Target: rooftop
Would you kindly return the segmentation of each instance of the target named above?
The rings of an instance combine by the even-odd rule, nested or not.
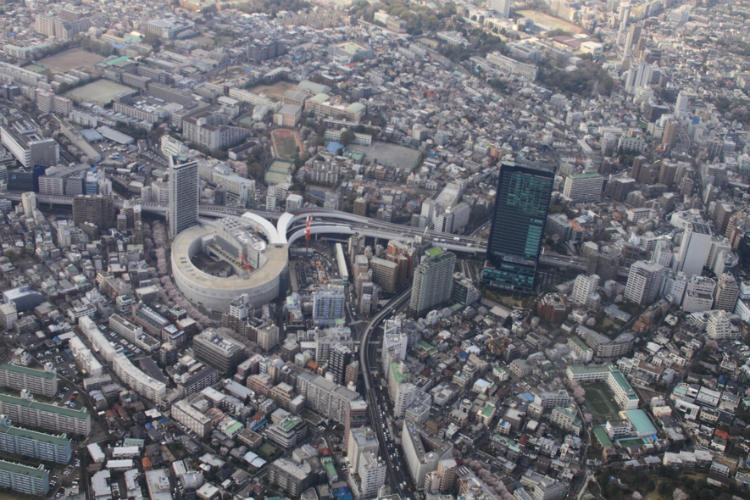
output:
[[[70,444],[71,440],[67,438],[65,434],[58,435],[54,435],[40,432],[20,427],[16,427],[10,424],[9,420],[0,420],[0,434],[6,434],[12,436],[16,436],[59,446],[65,446]]]
[[[0,394],[0,402],[4,404],[16,405],[41,411],[53,413],[76,419],[85,420],[91,418],[85,408],[78,410],[54,405],[26,399],[6,394]]]
[[[48,471],[44,469],[43,464],[36,467],[27,466],[20,464],[3,460],[0,460],[0,470],[22,475],[37,479],[46,479],[48,476]]]
[[[56,373],[40,369],[36,369],[13,364],[0,364],[0,370],[3,370],[26,375],[29,376],[38,377],[48,379],[52,379],[56,377]]]

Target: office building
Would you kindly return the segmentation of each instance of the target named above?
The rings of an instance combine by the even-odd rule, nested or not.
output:
[[[328,372],[332,374],[334,382],[340,385],[343,385],[345,380],[346,370],[354,357],[352,350],[347,345],[337,344],[332,349],[329,356],[328,367]]]
[[[347,458],[350,470],[355,471],[358,469],[361,455],[367,451],[371,452],[377,455],[379,447],[378,439],[373,429],[368,426],[359,427],[351,429],[349,433],[347,447]]]
[[[272,462],[268,470],[268,479],[271,484],[277,485],[293,497],[298,497],[311,483],[312,478],[310,465],[306,462],[299,464],[285,458],[280,458]]]
[[[370,266],[372,270],[372,278],[374,282],[382,288],[385,293],[395,293],[398,285],[398,274],[399,267],[398,263],[385,259],[377,257],[372,257],[370,260]]]
[[[594,172],[586,172],[588,173],[572,174],[566,178],[563,191],[563,195],[574,203],[585,202],[596,202],[600,201],[604,182],[604,177],[598,173]]]
[[[51,166],[57,164],[59,160],[59,145],[54,139],[44,137],[44,133],[35,123],[25,120],[12,121],[7,125],[0,126],[0,141],[26,169],[30,169],[35,166]]]
[[[371,498],[376,495],[380,487],[384,485],[386,476],[386,465],[382,460],[378,458],[377,451],[370,451],[369,450],[361,453],[358,465],[356,471],[355,488],[358,494],[358,498]]]
[[[25,494],[40,497],[45,497],[49,490],[49,473],[41,464],[37,467],[33,467],[11,462],[0,460],[0,488],[7,489]]]
[[[43,370],[30,368],[13,364],[2,364],[0,367],[0,386],[10,388],[18,391],[25,390],[33,394],[42,395],[49,398],[56,396],[58,387],[58,380],[56,372],[52,365],[46,366]]]
[[[353,430],[367,425],[368,421],[368,407],[366,402],[361,399],[357,399],[348,402],[345,413],[344,422],[344,446],[348,449],[350,436]]]
[[[735,308],[740,292],[739,286],[735,277],[728,273],[724,273],[719,277],[716,289],[713,308],[716,309],[720,309],[729,312],[734,312]]]
[[[53,435],[19,427],[13,426],[9,418],[0,416],[0,451],[11,454],[19,455],[34,459],[63,464],[67,464],[71,458],[71,440],[64,435]]]
[[[452,302],[466,306],[472,305],[481,298],[481,293],[472,280],[458,272],[454,274],[453,281]]]
[[[207,109],[185,117],[182,121],[182,136],[186,142],[192,143],[214,151],[225,149],[238,145],[250,135],[250,129],[229,125],[230,120],[228,116],[215,110]]]
[[[158,350],[161,344],[159,340],[144,332],[143,328],[128,320],[118,314],[112,314],[109,318],[108,324],[111,329],[129,342],[135,344],[138,348],[142,349],[148,353]]]
[[[303,420],[298,416],[288,416],[269,426],[265,432],[266,438],[278,445],[284,448],[289,449],[294,448],[304,438],[307,433],[307,427]]]
[[[297,393],[305,397],[307,405],[318,413],[339,423],[346,425],[347,417],[351,416],[350,404],[362,399],[360,395],[356,392],[339,385],[323,377],[302,372],[297,376],[296,385]]]
[[[706,323],[706,333],[709,338],[716,340],[734,339],[740,337],[740,331],[732,324],[726,311],[722,310],[716,310],[708,313],[708,319]]]
[[[50,38],[54,38],[57,42],[64,42],[72,40],[78,34],[87,31],[91,25],[90,19],[81,12],[65,9],[57,15],[50,15],[42,13],[36,15],[34,25],[34,30],[39,33],[43,34]]]
[[[666,267],[670,266],[672,261],[673,256],[670,243],[666,240],[660,239],[656,241],[653,251],[651,261]]]
[[[408,337],[406,333],[402,331],[401,324],[401,319],[397,317],[389,319],[384,322],[384,332],[382,346],[382,355],[383,373],[387,373],[390,368],[392,362],[400,362],[406,360],[408,344]]]
[[[312,295],[313,303],[313,321],[316,326],[333,326],[338,322],[342,322],[345,318],[345,306],[346,298],[344,286],[333,286],[329,285],[327,288],[314,291]]]
[[[145,471],[146,484],[149,497],[152,500],[172,500],[171,485],[169,478],[169,470],[165,468],[155,469]]]
[[[511,0],[490,0],[489,5],[490,9],[498,13],[501,17],[505,18],[509,18],[510,14]]]
[[[175,402],[170,408],[171,417],[176,421],[181,424],[201,438],[207,435],[212,428],[212,418],[206,415],[191,404],[189,400],[185,399]]]
[[[640,305],[649,305],[658,299],[665,277],[665,273],[664,269],[661,265],[645,261],[637,261],[630,268],[624,294],[626,299]]]
[[[723,340],[736,338],[740,336],[738,329],[733,326],[726,311],[720,310],[713,310],[707,313],[708,316],[705,329],[708,337],[715,340]]]
[[[270,324],[257,329],[257,344],[266,352],[270,351],[274,347],[279,344],[280,337],[279,336],[279,327],[273,324]]]
[[[711,231],[708,225],[704,223],[693,222],[688,225],[683,234],[676,261],[677,271],[683,271],[688,277],[701,274],[704,266],[706,265],[711,247],[712,238]]]
[[[26,392],[22,392],[22,396],[18,397],[0,393],[0,414],[4,414],[12,421],[21,425],[61,433],[67,433],[88,436],[91,430],[91,418],[86,409],[77,410],[31,400]]]
[[[315,347],[315,361],[320,364],[326,363],[330,363],[331,354],[335,346],[340,345],[349,345],[353,347],[355,344],[351,337],[351,330],[347,327],[333,327],[335,328],[319,329],[314,329]]]
[[[410,310],[419,315],[438,305],[445,303],[452,296],[452,279],[456,258],[456,254],[434,247],[426,251],[420,263],[415,269],[410,300]]]
[[[574,282],[573,289],[569,298],[572,303],[581,306],[589,304],[597,291],[600,279],[598,275],[594,274],[590,275],[581,275],[577,276]]]
[[[104,230],[114,226],[115,218],[115,210],[112,197],[101,195],[79,195],[74,198],[72,203],[73,221],[78,226],[87,223],[96,225],[99,229]]]
[[[505,163],[501,166],[490,235],[488,240],[487,259],[491,265],[483,270],[483,281],[491,288],[516,293],[532,293],[535,288],[535,280],[539,254],[554,181],[554,168],[523,166]]]
[[[166,384],[150,376],[138,368],[122,353],[116,353],[111,360],[113,371],[122,381],[128,387],[145,398],[153,402],[158,404],[163,402],[166,396]]]
[[[196,357],[215,367],[221,374],[230,374],[245,356],[244,346],[238,342],[227,336],[222,335],[213,329],[207,329],[193,338],[193,347]]]
[[[452,456],[451,452],[452,448],[451,444],[425,434],[415,425],[411,422],[405,420],[402,429],[402,448],[407,465],[408,471],[417,489],[422,489],[425,483],[425,476],[429,473],[437,470],[439,461]]]
[[[21,196],[21,202],[25,218],[26,217],[33,217],[34,212],[37,208],[37,197],[36,193],[32,192],[24,192]]]
[[[175,157],[169,157],[169,200],[167,216],[168,220],[170,237],[173,238],[182,231],[194,225],[198,224],[199,196],[198,163],[193,161],[175,165]]]
[[[687,313],[707,311],[711,309],[713,304],[716,281],[710,278],[701,276],[692,276],[688,281],[682,303],[682,309]]]

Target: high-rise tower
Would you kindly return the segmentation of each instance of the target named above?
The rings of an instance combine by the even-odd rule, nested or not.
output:
[[[691,222],[687,227],[683,233],[681,243],[676,261],[677,271],[683,271],[688,277],[701,274],[704,266],[706,265],[711,247],[712,235],[710,228],[707,224],[698,222]]]
[[[494,266],[483,269],[483,282],[492,288],[520,293],[530,293],[534,292],[536,272],[555,174],[554,167],[524,166],[507,163],[501,165],[491,231],[488,242],[487,260]]]
[[[452,279],[456,258],[455,254],[443,250],[439,248],[432,248],[427,250],[420,263],[415,270],[410,301],[410,309],[419,315],[431,308],[448,300],[451,296],[453,279]]]
[[[194,161],[179,164],[175,164],[175,157],[169,156],[169,195],[168,214],[169,234],[172,239],[182,231],[198,223],[199,201],[198,163]]]

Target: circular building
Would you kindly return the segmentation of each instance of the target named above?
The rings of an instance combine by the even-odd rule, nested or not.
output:
[[[226,312],[234,299],[246,293],[249,305],[256,307],[267,303],[278,297],[288,269],[288,246],[268,220],[248,212],[241,217],[231,216],[213,221],[204,221],[179,233],[172,242],[171,253],[172,271],[176,285],[188,300],[213,312]]]

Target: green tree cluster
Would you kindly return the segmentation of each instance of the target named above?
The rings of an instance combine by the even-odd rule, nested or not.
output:
[[[108,57],[115,54],[115,48],[111,45],[105,42],[100,41],[89,38],[85,38],[81,40],[81,47],[86,50],[90,51],[105,57]]]
[[[310,8],[310,3],[304,0],[259,0],[241,5],[237,9],[250,13],[261,12],[267,14],[270,18],[275,18],[278,13],[282,11],[297,12]]]
[[[600,64],[592,60],[583,60],[575,70],[569,71],[559,67],[548,59],[540,63],[536,80],[547,88],[569,94],[575,94],[583,96],[602,95],[609,95],[614,87],[614,81],[608,73],[602,68]]]

